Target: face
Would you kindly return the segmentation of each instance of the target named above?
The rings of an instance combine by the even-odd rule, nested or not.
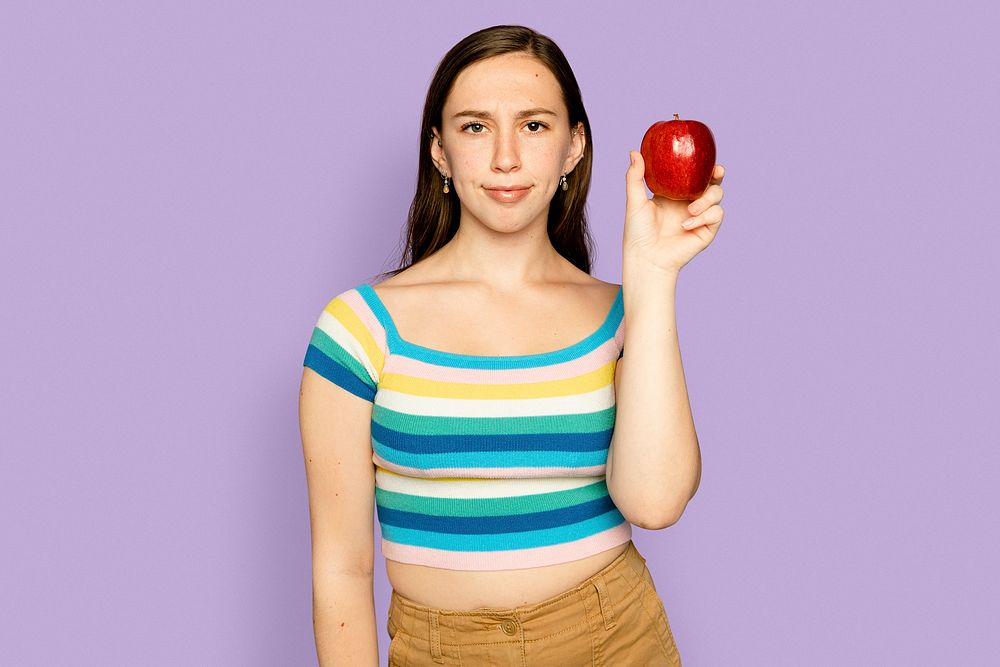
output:
[[[533,225],[546,226],[549,205],[553,197],[561,194],[560,177],[571,172],[583,155],[585,140],[582,123],[571,129],[560,86],[551,71],[538,58],[522,53],[513,53],[493,57],[471,64],[458,75],[444,104],[441,127],[434,129],[435,136],[431,141],[431,156],[442,176],[448,176],[461,203],[462,224],[471,221],[486,225],[498,231],[515,231]]]

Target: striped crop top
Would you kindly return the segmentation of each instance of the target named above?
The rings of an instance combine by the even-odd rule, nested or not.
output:
[[[368,283],[334,296],[319,316],[304,357],[304,366],[355,395],[373,403],[371,423],[372,460],[375,466],[375,499],[384,559],[454,570],[500,570],[537,567],[580,559],[630,541],[633,528],[614,505],[606,485],[605,468],[616,415],[614,383],[616,364],[623,354],[624,332],[622,288],[600,328],[573,345],[545,353],[510,356],[482,356],[443,352],[403,340],[379,296]]]

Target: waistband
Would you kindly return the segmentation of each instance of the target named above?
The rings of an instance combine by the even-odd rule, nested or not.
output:
[[[529,641],[543,638],[575,625],[592,622],[591,618],[598,617],[606,628],[613,627],[615,614],[613,602],[625,600],[649,576],[645,559],[630,540],[625,551],[603,569],[576,586],[539,602],[512,608],[482,608],[474,610],[454,610],[433,608],[419,604],[392,591],[388,615],[388,626],[393,635],[399,629],[420,643],[437,659],[441,654],[440,645],[457,646],[508,641]]]

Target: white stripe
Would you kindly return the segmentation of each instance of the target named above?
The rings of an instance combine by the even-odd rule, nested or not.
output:
[[[372,381],[377,384],[378,380],[377,371],[369,358],[360,342],[347,330],[339,320],[324,309],[318,320],[316,326],[329,336],[335,342],[342,347],[366,369]]]
[[[376,467],[375,477],[377,486],[383,490],[425,497],[458,498],[494,498],[546,493],[575,489],[593,484],[604,479],[604,475],[587,477],[561,477],[517,479],[447,480],[408,477],[387,472],[382,467]]]
[[[378,405],[397,411],[413,415],[456,417],[505,417],[562,415],[595,412],[607,409],[615,404],[614,386],[610,383],[591,392],[571,395],[522,399],[473,399],[424,397],[381,388],[376,399]]]

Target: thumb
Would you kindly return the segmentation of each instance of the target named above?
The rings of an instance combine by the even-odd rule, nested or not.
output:
[[[630,209],[641,206],[648,198],[644,178],[644,161],[640,152],[634,150],[630,150],[631,163],[626,173],[626,208]]]

